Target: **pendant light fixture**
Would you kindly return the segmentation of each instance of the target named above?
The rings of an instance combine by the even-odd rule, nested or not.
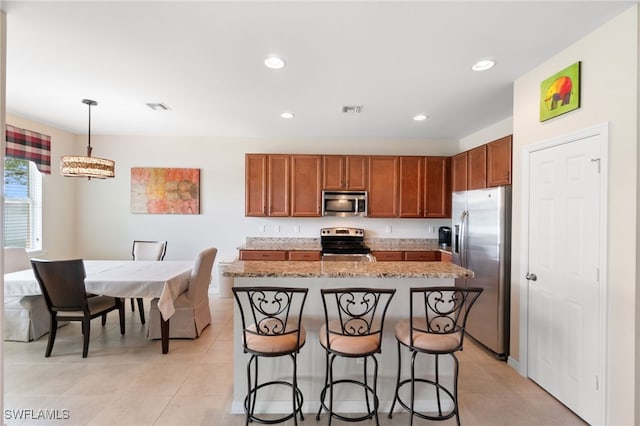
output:
[[[96,157],[92,157],[91,136],[91,107],[97,105],[96,101],[88,99],[83,99],[82,102],[88,106],[89,110],[88,139],[87,156],[77,156],[67,155],[61,157],[60,171],[63,176],[77,177],[98,178],[102,179],[115,177],[115,162],[111,160]]]

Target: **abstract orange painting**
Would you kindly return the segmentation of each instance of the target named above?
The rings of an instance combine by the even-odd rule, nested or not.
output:
[[[131,212],[147,214],[199,214],[199,200],[200,170],[189,168],[157,168],[135,167],[131,169]]]

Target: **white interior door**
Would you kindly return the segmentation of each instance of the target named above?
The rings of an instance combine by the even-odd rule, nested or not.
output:
[[[528,376],[590,424],[601,423],[600,382],[601,349],[604,343],[601,338],[599,289],[601,218],[600,203],[605,202],[600,186],[601,136],[595,135],[532,152],[529,157],[529,184],[528,335]]]

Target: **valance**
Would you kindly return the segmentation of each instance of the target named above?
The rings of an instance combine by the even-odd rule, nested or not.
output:
[[[33,161],[40,172],[46,174],[51,174],[50,136],[12,126],[7,124],[6,127],[6,150],[5,155],[8,157]]]

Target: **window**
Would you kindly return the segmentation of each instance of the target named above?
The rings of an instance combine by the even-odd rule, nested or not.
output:
[[[4,185],[5,216],[4,221],[5,226],[4,241],[4,247],[23,247],[30,251],[42,249],[42,175],[38,170],[33,162],[23,159],[5,158]]]

